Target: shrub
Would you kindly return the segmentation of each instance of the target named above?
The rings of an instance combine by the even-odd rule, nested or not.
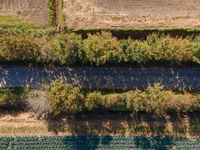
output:
[[[10,89],[1,89],[0,92],[0,107],[17,108],[21,108],[23,106],[23,102],[24,98],[26,95],[28,91],[27,89],[23,88],[14,88],[16,89],[12,88],[14,89],[10,88],[12,89],[8,88]]]
[[[70,85],[66,84],[59,80],[54,80],[47,88],[47,94],[49,98],[51,110],[53,115],[58,115],[64,112],[73,113],[79,112],[82,110],[83,106],[83,95],[82,95],[80,90],[78,87],[74,87]]]
[[[150,61],[158,61],[174,63],[189,62],[193,61],[192,60],[193,53],[192,49],[192,45],[190,40],[189,38],[175,37],[171,37],[168,35],[164,35],[158,36],[160,35],[153,33],[155,34],[149,35],[144,43],[146,42],[151,49],[151,54],[152,60]],[[144,50],[147,51],[149,51],[149,49]]]
[[[101,33],[102,34],[98,33],[94,35],[89,34],[87,39],[84,42],[84,46],[86,55],[86,59],[90,62],[89,63],[97,65],[103,65],[107,63],[117,63],[121,62],[122,58],[123,58],[123,54],[122,50],[119,45],[119,41],[114,37],[112,37],[112,34],[108,32],[103,32]]]
[[[131,110],[137,113],[138,112],[145,112],[152,113],[161,114],[167,111],[167,102],[171,95],[171,93],[163,90],[163,86],[160,86],[160,84],[155,84],[154,86],[150,87],[149,87],[144,91],[143,92],[139,90],[132,91],[127,93],[127,107]]]
[[[191,112],[200,110],[200,94],[182,93],[175,93],[169,90],[164,90],[162,85],[157,84],[149,87],[143,91],[139,90],[133,90],[128,92],[120,93],[109,93],[103,94],[99,91],[91,92],[86,93],[86,97],[81,93],[83,93],[79,88],[63,83],[62,81],[56,80],[51,83],[46,89],[46,91],[40,90],[34,90],[30,91],[27,96],[28,90],[23,88],[7,89],[0,89],[0,107],[19,108],[24,108],[24,103],[30,111],[35,112],[39,116],[45,117],[46,115],[51,113],[55,116],[59,115],[65,112],[69,114],[73,114],[81,111],[88,110],[92,111],[99,110],[107,109],[108,110],[131,111],[135,113],[141,112],[152,113],[159,115],[161,115],[167,112]]]
[[[48,98],[45,92],[41,90],[32,90],[32,91],[28,93],[27,97],[25,98],[25,102],[26,106],[28,109],[28,110],[32,111],[38,115],[39,116],[45,116],[49,113],[51,112],[50,104],[48,100]]]
[[[57,35],[48,41],[49,45],[45,48],[43,54],[44,58],[44,61],[52,62],[62,64],[66,64],[68,65],[76,63],[82,58],[83,54],[83,45],[81,36],[71,33],[67,34],[61,35]]]
[[[108,94],[104,95],[103,102],[103,106],[107,109],[111,109],[115,107],[125,106],[126,104],[126,99],[125,94],[111,93],[113,94]]]
[[[188,38],[183,39],[182,37],[170,37],[169,35],[165,35],[159,36],[159,35],[154,33],[154,34],[149,35],[145,41],[141,41],[129,39],[127,40],[122,40],[120,43],[121,48],[122,48],[125,55],[125,61],[132,63],[137,63],[158,62],[164,62],[177,63],[188,62],[192,62],[193,53],[192,48],[192,43],[190,39]]]
[[[93,110],[98,109],[103,107],[103,95],[99,92],[94,92],[90,93],[86,95],[85,106],[88,110]]]
[[[38,39],[28,35],[24,34],[19,34],[19,35],[1,36],[0,37],[0,58],[1,60],[12,61],[38,61],[40,58],[40,52],[41,50],[39,45],[38,44]]]
[[[129,40],[124,40],[120,41],[120,45],[123,50],[125,56],[124,57],[124,61],[131,63],[145,63],[149,61],[150,59],[151,61],[152,50],[151,52],[151,47],[145,42],[140,41],[136,40],[128,39]]]
[[[193,48],[193,58],[192,58],[194,62],[198,63],[199,65],[200,63],[200,36],[198,36],[193,40],[192,44]]]
[[[161,46],[159,50],[159,53],[155,56],[155,60],[157,58],[159,60],[164,61],[177,63],[184,62],[191,62],[193,54],[191,41],[188,39],[184,39],[180,37],[173,38],[169,36],[162,36],[160,40],[161,42]]]
[[[85,106],[87,110],[105,109],[112,109],[114,107],[125,106],[126,104],[126,96],[125,98],[124,94],[106,94],[104,95],[100,92],[91,92],[93,93],[89,93],[86,95]]]

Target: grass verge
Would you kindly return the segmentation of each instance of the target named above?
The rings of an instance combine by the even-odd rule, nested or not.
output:
[[[168,136],[181,137],[185,136],[192,137],[200,137],[200,124],[199,113],[189,113],[175,114],[177,113],[167,114],[162,117],[151,114],[145,113],[141,113],[136,116],[130,113],[120,112],[122,113],[110,112],[82,113],[73,117],[70,117],[64,114],[62,117],[46,121],[37,119],[32,113],[25,113],[21,112],[16,115],[10,115],[9,113],[5,113],[0,115],[0,136],[13,136],[17,135],[25,136],[60,135],[96,135],[101,136],[105,135],[126,136]]]

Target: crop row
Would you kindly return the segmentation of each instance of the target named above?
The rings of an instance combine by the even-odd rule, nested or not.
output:
[[[130,148],[139,149],[191,149],[191,150],[200,148],[200,141],[196,139],[185,138],[163,137],[115,137],[109,136],[105,137],[97,136],[85,136],[58,137],[54,136],[56,137],[0,137],[0,149],[12,149],[16,150],[20,149],[20,150],[24,149],[28,150],[35,149],[49,149],[47,150],[54,149],[60,150],[69,149],[123,149],[132,149]]]

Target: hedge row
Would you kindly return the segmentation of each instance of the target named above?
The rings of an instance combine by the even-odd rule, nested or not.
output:
[[[84,110],[95,111],[93,110],[104,109],[112,110],[114,109],[131,111],[136,113],[139,112],[143,112],[161,114],[165,113],[169,111],[185,112],[196,111],[200,109],[200,94],[194,95],[188,93],[178,94],[171,91],[165,91],[162,85],[156,84],[147,88],[143,91],[137,90],[132,90],[127,92],[121,93],[116,93],[104,94],[98,91],[92,92],[83,93],[80,89],[64,83],[60,81],[53,81],[47,89],[47,95],[49,95],[50,104],[53,113],[57,115],[63,112],[79,112]]]
[[[83,111],[111,110],[116,111],[130,111],[136,113],[141,112],[154,113],[160,115],[169,112],[191,112],[200,110],[200,94],[184,93],[176,93],[169,90],[164,90],[162,85],[156,84],[149,87],[143,91],[139,90],[133,90],[126,92],[119,93],[115,92],[111,92],[107,93],[99,91],[85,91],[77,87],[63,83],[62,81],[57,80],[53,82],[43,90],[30,90],[22,88],[16,89],[0,89],[0,107],[19,108],[25,108],[29,110],[34,111],[39,115],[51,114],[58,115],[66,112],[71,114]]]
[[[170,35],[174,37],[179,36],[185,37],[190,36],[196,36],[200,34],[200,28],[126,28],[108,29],[103,29],[87,28],[83,29],[80,29],[73,31],[78,34],[81,34],[84,39],[86,39],[87,38],[89,33],[92,34],[94,34],[102,31],[111,32],[113,36],[117,37],[119,39],[129,39],[127,38],[139,39],[143,40],[149,35],[153,33],[164,34],[166,35]]]
[[[133,64],[142,64],[154,62],[160,62],[170,64],[195,63],[200,63],[200,37],[198,36],[194,38],[170,37],[169,35],[165,36],[160,36],[157,34],[152,34],[147,37],[147,39],[142,41],[130,39],[126,40],[119,40],[111,35],[111,33],[107,32],[101,32],[93,35],[89,34],[87,39],[82,40],[81,36],[73,33],[61,34],[36,34],[38,35],[24,33],[12,34],[0,34],[0,61],[15,61],[22,62],[24,61],[36,63],[46,63],[64,65],[86,64],[99,66],[109,64],[120,64],[124,63]]]

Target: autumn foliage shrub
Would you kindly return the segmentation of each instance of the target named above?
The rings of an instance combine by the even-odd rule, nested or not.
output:
[[[99,92],[94,92],[87,94],[87,95],[85,99],[85,105],[86,109],[91,110],[99,109],[103,107],[103,100],[104,102],[103,97],[103,95]]]
[[[144,40],[138,40],[130,39],[124,40],[119,40],[115,37],[113,37],[111,33],[107,32],[101,32],[103,33],[89,34],[88,38],[83,40],[81,36],[74,33],[53,33],[49,35],[47,34],[32,34],[28,33],[10,34],[0,34],[0,60],[5,61],[27,61],[35,63],[46,63],[63,65],[67,65],[86,64],[100,66],[110,64],[128,63],[131,64],[144,64],[154,62],[162,62],[170,64],[195,63],[200,64],[200,50],[199,37],[192,38],[186,37],[187,38],[179,37],[172,37],[168,35],[159,35],[154,33],[150,35]]]
[[[155,86],[150,86],[146,89],[143,91],[137,90],[131,91],[127,93],[127,107],[131,110],[135,112],[147,112],[152,113],[161,114],[167,111],[167,107],[169,99],[171,98],[172,94],[170,91],[165,91],[161,85],[157,84],[153,85]]]
[[[190,40],[190,39],[185,38],[184,40],[182,37],[171,37],[168,35],[158,37],[158,35],[157,34],[153,34],[147,37],[147,42],[151,48],[152,50],[152,60],[155,61],[164,61],[174,63],[187,62],[191,62],[192,60],[193,53],[192,48],[192,44]]]
[[[44,63],[45,61],[49,62],[56,63],[63,65],[63,64],[67,65],[74,64],[81,61],[83,54],[83,44],[81,36],[80,36],[73,33],[69,34],[59,34],[47,40],[47,47],[43,48],[43,59]]]
[[[61,114],[65,112],[72,114],[75,113],[82,111],[83,107],[83,96],[79,88],[78,87],[74,87],[71,85],[65,84],[61,81],[59,80],[55,80],[57,81],[54,81],[48,86],[46,91],[48,96],[48,100],[49,100],[52,113],[52,114],[57,115]]]
[[[0,60],[13,61],[39,61],[41,55],[41,51],[39,43],[38,45],[39,39],[25,34],[19,34],[19,35],[1,36],[0,37]]]
[[[98,33],[94,35],[89,34],[87,39],[84,42],[84,48],[86,56],[86,58],[90,64],[94,64],[98,66],[101,65],[103,65],[107,63],[117,63],[121,62],[122,58],[123,58],[123,54],[122,50],[119,45],[119,41],[114,37],[113,37],[111,33],[107,32],[104,32],[100,33],[102,34]]]

